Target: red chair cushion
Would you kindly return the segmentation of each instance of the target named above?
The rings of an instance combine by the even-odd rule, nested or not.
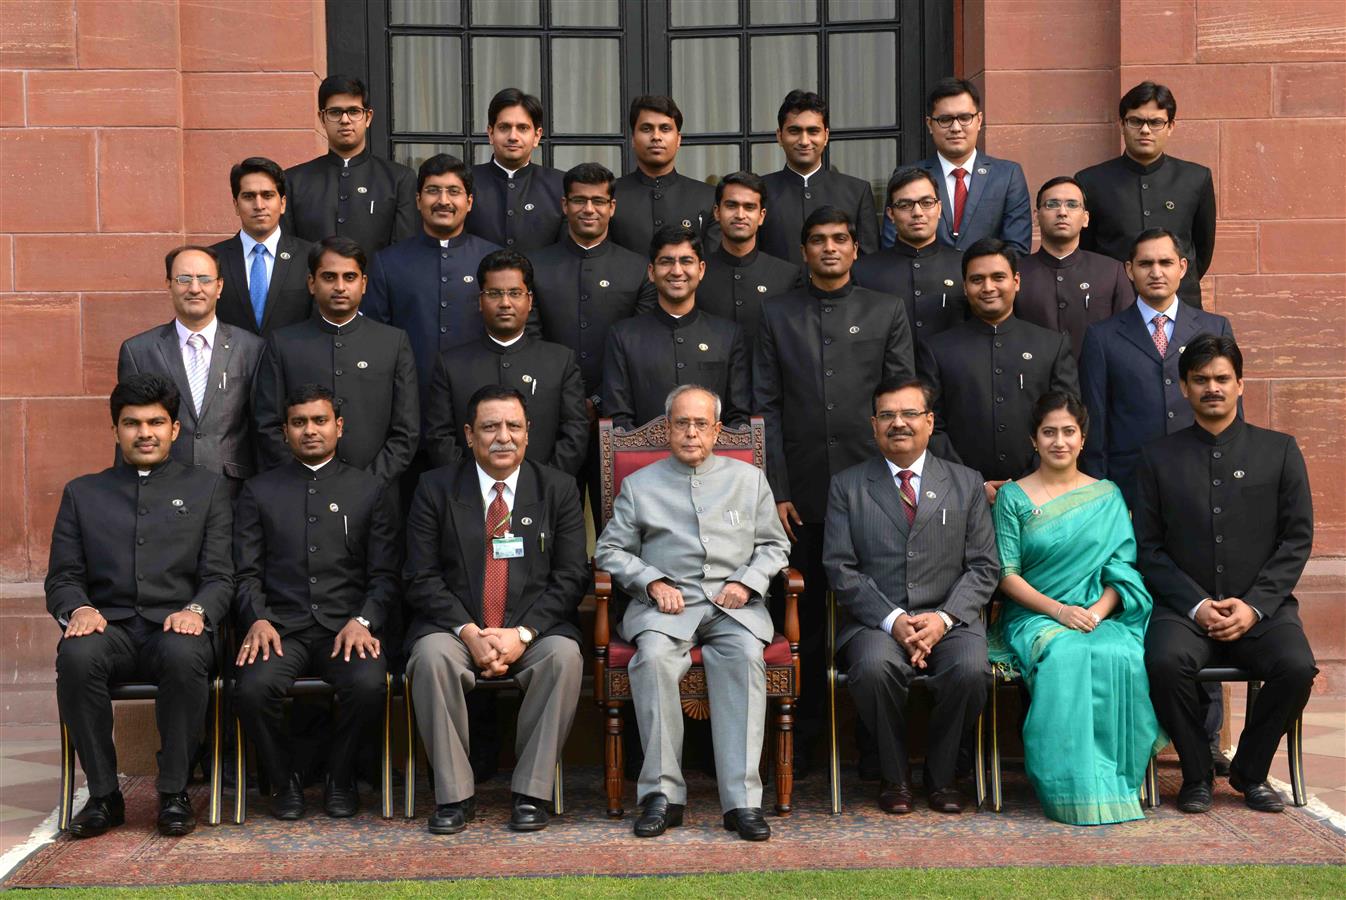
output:
[[[643,450],[621,450],[613,453],[613,494],[614,498],[620,491],[622,482],[626,476],[650,464],[668,456],[670,451],[666,448]],[[716,450],[716,454],[753,464],[753,453],[751,448]]]
[[[767,666],[788,666],[793,664],[789,643],[783,635],[777,633],[764,650],[764,660]],[[636,646],[614,637],[609,645],[608,652],[608,668],[613,669],[627,668],[636,650]],[[691,651],[692,664],[696,666],[702,665],[701,647],[695,645]]]

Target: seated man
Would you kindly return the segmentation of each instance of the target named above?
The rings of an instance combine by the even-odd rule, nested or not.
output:
[[[1184,779],[1176,803],[1183,813],[1204,813],[1212,807],[1212,763],[1195,674],[1206,665],[1233,665],[1247,670],[1262,683],[1230,766],[1229,781],[1254,811],[1281,812],[1284,802],[1265,781],[1281,737],[1307,704],[1317,670],[1293,593],[1310,555],[1314,526],[1311,493],[1304,459],[1293,437],[1244,423],[1237,406],[1243,393],[1242,354],[1231,335],[1200,334],[1190,341],[1178,361],[1181,390],[1193,409],[1195,424],[1144,447],[1136,475],[1137,499],[1133,512],[1139,567],[1155,600],[1146,638],[1146,661],[1155,713],[1179,754]]]
[[[537,831],[549,824],[545,800],[553,791],[556,764],[573,722],[583,673],[577,609],[589,582],[582,511],[574,477],[525,459],[529,426],[523,394],[511,387],[491,384],[479,388],[469,400],[463,434],[472,458],[422,474],[407,521],[406,598],[409,614],[407,668],[418,726],[433,772],[437,807],[427,823],[432,834],[461,832],[475,815],[474,779],[468,756],[469,735],[466,696],[478,679],[512,675],[525,693],[518,719],[510,828],[517,831]]]
[[[956,756],[963,732],[975,722],[986,699],[989,668],[985,630],[980,615],[999,580],[999,561],[992,522],[979,473],[926,452],[934,425],[931,388],[919,381],[888,381],[877,386],[872,397],[874,438],[882,455],[838,473],[831,481],[826,519],[823,563],[844,616],[837,633],[837,648],[848,665],[849,685],[859,716],[878,743],[882,782],[877,805],[886,813],[901,814],[912,812],[913,794],[905,740],[905,707],[910,680],[921,673],[932,698],[924,780],[931,809],[959,814],[964,804],[955,785]]]
[[[234,546],[240,623],[249,627],[239,647],[236,699],[240,715],[272,784],[271,813],[280,820],[294,820],[304,816],[303,778],[296,773],[283,724],[283,705],[287,690],[302,675],[318,675],[336,688],[336,712],[326,758],[325,810],[330,817],[349,817],[359,811],[353,764],[360,736],[384,705],[386,663],[378,637],[396,600],[400,548],[394,496],[381,478],[334,458],[344,422],[335,412],[333,394],[325,387],[308,383],[295,388],[286,399],[284,436],[295,458],[290,463],[252,478],[240,494],[235,519]]]
[[[65,629],[56,658],[58,706],[88,781],[90,800],[68,825],[74,837],[93,837],[125,822],[125,807],[118,783],[109,683],[146,679],[159,685],[155,708],[160,738],[158,788],[160,797],[159,832],[170,837],[189,834],[197,824],[186,789],[194,754],[202,743],[214,655],[211,632],[224,624],[234,590],[230,555],[231,499],[222,477],[203,468],[186,466],[169,458],[178,430],[179,395],[171,380],[159,374],[138,374],[119,383],[110,396],[113,429],[124,463],[74,480],[66,485],[54,527],[45,589],[48,610]]]
[[[625,477],[611,517],[596,545],[595,560],[631,598],[619,629],[622,637],[638,647],[628,669],[644,755],[637,792],[642,811],[633,828],[637,837],[652,837],[681,824],[687,790],[680,766],[684,721],[678,685],[691,666],[690,651],[695,643],[701,646],[709,694],[712,736],[724,826],[750,841],[768,840],[771,831],[761,812],[762,785],[759,773],[766,702],[764,648],[775,632],[764,600],[771,578],[788,563],[788,545],[765,474],[754,466],[712,453],[720,429],[721,401],[713,392],[695,385],[678,385],[665,402],[672,454]]]

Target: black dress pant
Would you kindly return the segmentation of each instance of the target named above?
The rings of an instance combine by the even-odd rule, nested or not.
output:
[[[1244,727],[1230,770],[1246,783],[1264,782],[1282,736],[1307,703],[1317,668],[1301,624],[1294,619],[1273,620],[1269,628],[1255,636],[1246,635],[1233,642],[1216,641],[1197,631],[1185,621],[1162,615],[1151,620],[1146,637],[1146,661],[1152,701],[1160,724],[1171,738],[1180,757],[1185,784],[1212,780],[1213,769],[1201,702],[1204,686],[1194,680],[1197,671],[1208,666],[1235,666],[1247,670],[1264,683]]]
[[[295,680],[301,677],[320,677],[336,689],[336,709],[327,754],[328,772],[334,782],[344,785],[353,782],[353,759],[363,731],[384,708],[386,657],[360,659],[354,652],[348,662],[343,655],[331,656],[336,633],[316,623],[300,631],[282,636],[283,655],[272,654],[265,662],[260,654],[252,664],[239,667],[235,697],[240,718],[257,751],[274,791],[283,787],[295,771],[291,745],[285,725],[284,700]]]
[[[60,715],[69,731],[92,796],[102,796],[118,789],[110,684],[146,680],[158,685],[155,713],[160,738],[157,789],[164,794],[185,791],[195,753],[203,738],[209,695],[209,677],[214,665],[213,635],[209,631],[194,636],[162,631],[164,626],[138,616],[109,622],[104,632],[60,640],[57,651],[57,696]]]

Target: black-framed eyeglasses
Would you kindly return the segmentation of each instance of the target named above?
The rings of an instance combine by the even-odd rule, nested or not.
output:
[[[361,117],[371,111],[367,108],[361,107],[345,107],[343,108],[333,107],[320,110],[321,116],[327,121],[333,123],[337,123],[347,116],[353,121]]]
[[[924,197],[915,200],[909,199],[897,200],[889,205],[898,211],[909,212],[917,206],[924,211],[931,211],[940,201],[934,197]]]
[[[951,128],[955,122],[965,128],[969,126],[980,113],[962,113],[954,115],[950,114],[930,117],[933,122],[941,128],[947,130]]]
[[[1152,131],[1156,132],[1164,129],[1171,124],[1171,120],[1167,118],[1147,118],[1136,116],[1125,116],[1122,121],[1125,127],[1130,130],[1138,132],[1147,127]]]

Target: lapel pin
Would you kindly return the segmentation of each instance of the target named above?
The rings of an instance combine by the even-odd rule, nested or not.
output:
[[[530,517],[523,517],[520,521],[523,526],[528,526],[532,525],[533,521]]]
[[[1175,209],[1175,204],[1172,200],[1164,202],[1166,209],[1171,210]]]
[[[759,293],[765,293],[769,290],[766,285],[762,285],[758,284],[756,288]]]
[[[932,491],[925,491],[925,495],[927,499],[936,499],[936,493]]]
[[[222,345],[222,348],[226,350],[230,348],[229,344],[226,343]]]
[[[849,327],[849,333],[854,334],[858,334],[860,330],[859,326],[853,325]]]
[[[471,283],[475,281],[474,276],[470,275],[464,275],[462,280],[466,283]]]
[[[286,251],[282,251],[279,255],[279,258],[283,260],[290,260],[291,256],[290,252]]]
[[[598,283],[601,288],[606,288],[610,286],[610,280],[603,279]]]
[[[955,283],[952,279],[945,279],[943,283],[945,287],[953,287]]]
[[[1241,470],[1235,470],[1233,474],[1235,479],[1242,479],[1245,475],[1245,471],[1240,469]]]
[[[532,376],[528,374],[524,374],[521,378],[522,382],[526,384],[531,383],[533,380]]]
[[[358,186],[357,189],[357,193],[364,194],[368,192],[368,188],[364,186]]]
[[[339,505],[336,503],[330,503],[329,506],[329,510],[334,513],[339,511]]]
[[[1090,288],[1090,284],[1088,282],[1084,282],[1079,285],[1081,290],[1087,290]]]
[[[1024,352],[1021,357],[1026,360],[1031,360],[1034,356],[1029,352]]]
[[[368,367],[368,363],[362,360],[357,362],[357,368],[361,369],[365,369]]]
[[[1186,348],[1185,345],[1183,345],[1179,347],[1179,352],[1180,354],[1184,352]]]
[[[703,342],[698,344],[698,349],[703,352],[707,352],[709,349],[709,345]]]
[[[689,219],[683,219],[681,225],[685,228],[691,228],[691,223]]]
[[[181,499],[176,499],[176,498],[171,501],[174,507],[181,507],[184,505],[184,501]]]
[[[980,175],[984,175],[988,174],[988,169],[985,167],[980,167],[975,171]]]
[[[533,211],[535,208],[535,204],[531,203],[526,203],[523,207],[525,211]]]

